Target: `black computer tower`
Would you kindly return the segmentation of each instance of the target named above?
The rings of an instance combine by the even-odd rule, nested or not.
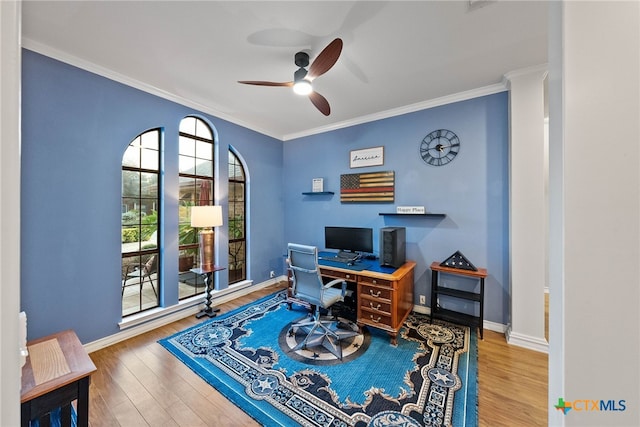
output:
[[[380,229],[380,264],[384,266],[401,267],[405,262],[405,247],[406,229],[403,227],[385,227]]]

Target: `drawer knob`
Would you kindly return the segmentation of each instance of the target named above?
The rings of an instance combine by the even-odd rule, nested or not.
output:
[[[380,297],[381,293],[382,292],[378,291],[374,294],[373,290],[371,288],[369,291],[371,296],[378,297]]]
[[[372,282],[373,284],[377,284],[377,280],[374,279]]]
[[[381,306],[380,304],[376,304],[378,305],[374,307],[373,303],[371,302],[370,301],[370,307],[373,309],[378,310],[382,307]]]
[[[377,319],[373,317],[375,316],[371,315],[370,317],[373,322],[375,323],[379,323],[381,319],[381,317],[377,317]]]
[[[348,279],[352,277],[348,274],[347,273],[345,277]]]

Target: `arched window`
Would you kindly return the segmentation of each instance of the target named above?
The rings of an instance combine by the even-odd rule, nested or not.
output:
[[[138,135],[129,145],[125,151],[122,162],[122,215],[121,228],[122,242],[121,246],[122,262],[122,313],[123,317],[159,306],[159,233],[159,196],[161,192],[159,174],[161,129],[153,129]]]
[[[213,205],[214,171],[214,142],[212,130],[203,120],[190,116],[181,120],[179,131],[179,225],[179,258],[178,262],[179,278],[179,300],[206,292],[204,282],[200,276],[189,271],[197,265],[198,259],[198,230],[191,227],[190,222],[190,211],[192,206],[200,206]]]
[[[245,171],[239,159],[230,148],[228,156],[228,184],[229,188],[228,195],[229,217],[228,216],[229,240],[229,284],[239,282],[246,279],[246,178]]]

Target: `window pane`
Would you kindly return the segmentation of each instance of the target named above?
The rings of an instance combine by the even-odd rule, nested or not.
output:
[[[139,196],[140,192],[140,176],[139,172],[135,171],[122,171],[122,197],[135,197]]]
[[[235,182],[229,182],[229,202],[240,202],[244,201],[244,197],[245,193],[244,184]]]
[[[157,150],[146,149],[142,149],[141,152],[141,165],[140,163],[141,168],[151,170],[159,170],[158,165],[159,159]]]
[[[208,160],[212,160],[213,156],[213,146],[210,142],[196,141],[196,149],[195,156],[200,159]]]
[[[144,172],[140,174],[141,183],[141,187],[140,192],[141,197],[149,198],[158,199],[158,173],[146,173]],[[147,209],[155,209],[155,207],[149,207],[148,205]]]
[[[191,174],[191,175],[195,174],[195,169],[196,171],[195,164],[195,158],[181,155],[179,157],[179,173]]]
[[[139,149],[137,145],[133,146],[133,142],[124,152],[122,165],[125,166],[139,168],[140,166],[140,154]]]
[[[184,155],[190,156],[194,156],[195,154],[195,140],[184,136],[180,136],[179,139],[179,154]]]
[[[140,144],[143,149],[150,149],[158,151],[159,147],[159,135],[158,130],[153,130],[144,133],[140,137]],[[157,156],[157,152],[155,155]]]
[[[204,161],[198,160],[197,159],[196,168],[196,174],[200,176],[211,177],[213,177],[213,162],[209,160]]]
[[[244,257],[245,252],[244,247],[244,241],[237,242],[229,242],[229,282],[237,282],[246,279],[245,265],[246,263]]]
[[[124,212],[122,214],[122,226],[129,226],[138,225],[140,221],[140,215],[137,209],[139,205],[139,198],[123,198],[122,203]]]
[[[232,152],[229,152],[228,173],[228,178],[231,180],[240,181],[244,181],[244,171],[237,158]]]
[[[213,140],[213,137],[210,129],[208,125],[201,120],[196,120],[196,128],[195,135],[201,138],[207,139],[209,140]]]
[[[234,216],[229,218],[229,239],[240,239],[244,238],[244,219],[242,215],[238,214],[234,214]]]
[[[211,205],[213,197],[212,198],[213,192],[212,183],[210,180],[196,179],[197,203],[198,206],[204,206]]]
[[[193,135],[195,135],[196,118],[194,117],[186,117],[181,120],[179,128],[179,132],[187,133]]]
[[[126,253],[137,252],[140,250],[140,234],[141,234],[139,225],[132,226],[127,226],[122,228],[122,253]]]
[[[181,203],[188,202],[194,202],[197,200],[196,183],[196,179],[194,178],[179,176],[179,199]]]

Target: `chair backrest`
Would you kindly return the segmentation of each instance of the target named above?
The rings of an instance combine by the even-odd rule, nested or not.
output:
[[[324,289],[318,266],[318,252],[317,247],[290,243],[288,245],[288,261],[292,273],[293,289],[293,293],[296,298],[309,302],[310,304],[322,306],[322,294]]]
[[[157,255],[152,255],[147,261],[144,266],[144,271],[145,275],[150,275],[156,272],[158,263],[157,260]]]

